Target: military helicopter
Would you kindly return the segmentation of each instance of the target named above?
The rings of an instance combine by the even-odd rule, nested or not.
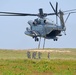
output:
[[[65,30],[66,32],[66,28],[65,24],[69,17],[71,13],[76,13],[76,12],[74,12],[76,9],[64,11],[60,10],[58,12],[58,2],[56,2],[56,8],[54,8],[51,2],[49,2],[51,7],[52,7],[52,8],[54,12],[55,13],[44,13],[42,8],[39,9],[39,13],[37,14],[22,13],[7,12],[0,12],[0,16],[35,16],[39,17],[33,20],[29,20],[28,23],[30,26],[30,28],[26,28],[26,31],[24,33],[29,36],[33,38],[34,40],[38,42],[39,40],[38,48],[40,48],[41,37],[42,38],[44,38],[43,49],[45,45],[45,39],[54,39],[52,40],[57,41],[58,40],[58,36],[62,36],[61,32],[65,32],[64,33],[66,36]],[[49,20],[47,17],[48,16],[52,16],[55,15],[56,17],[56,23],[54,23],[54,22]],[[63,16],[66,14],[68,14],[66,20],[65,18],[65,22]],[[60,24],[58,24],[58,17],[60,20]],[[40,41],[39,39],[40,37]]]

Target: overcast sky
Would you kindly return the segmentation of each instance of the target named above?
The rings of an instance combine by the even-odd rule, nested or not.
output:
[[[30,16],[24,17],[16,17],[18,16],[14,17],[16,16],[12,17],[13,16],[7,17],[1,17],[0,15],[0,48],[3,49],[26,49],[37,48],[38,44],[38,43],[34,41],[35,40],[30,37],[24,34],[24,33],[26,29],[26,27],[29,27],[28,22],[27,24],[28,20],[32,20],[38,17],[28,17]],[[49,12],[53,12],[52,8],[50,6],[49,1],[51,1],[54,6],[55,6],[55,3],[58,2],[59,6],[58,5],[58,9],[60,9],[64,11],[65,10],[76,9],[76,0],[4,0],[0,0],[0,11],[18,12],[18,13],[22,12],[20,13],[38,13],[38,9],[41,8],[43,8],[44,12],[51,13]],[[67,35],[65,36],[62,32],[63,36],[59,37],[58,41],[56,42],[55,42],[52,40],[46,40],[45,48],[76,48],[76,14],[71,14],[66,24],[66,29],[67,27],[66,33]],[[49,16],[48,18],[54,21],[55,21],[55,17],[53,16]],[[41,41],[41,48],[43,44],[43,38]],[[66,16],[63,17],[66,18]]]

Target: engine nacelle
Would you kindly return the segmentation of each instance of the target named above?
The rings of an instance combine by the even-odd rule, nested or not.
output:
[[[54,25],[54,22],[48,19],[45,19],[44,22],[46,24]]]

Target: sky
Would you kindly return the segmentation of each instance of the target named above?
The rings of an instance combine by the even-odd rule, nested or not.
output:
[[[8,17],[0,16],[0,49],[30,49],[37,48],[38,46],[38,42],[35,42],[34,39],[33,39],[30,37],[24,34],[25,30],[26,32],[26,27],[30,27],[29,26],[27,22],[30,20],[33,20],[38,17],[34,17],[26,16],[28,17],[15,16],[11,17],[13,16]],[[38,9],[40,8],[44,8],[43,9],[45,13],[49,13],[53,12],[53,11],[49,3],[51,1],[54,7],[55,5],[55,3],[58,2],[59,6],[58,4],[58,9],[61,9],[63,11],[72,9],[76,9],[76,0],[0,0],[0,12],[2,11],[11,12],[26,13],[38,13]],[[63,36],[59,37],[58,41],[57,42],[52,40],[46,40],[45,47],[46,48],[76,48],[76,12],[75,14],[71,14],[66,24],[66,29],[67,27],[66,33],[67,35],[65,36],[62,32]],[[50,17],[46,17],[48,18],[54,21],[55,21],[55,17],[53,16],[48,16]],[[42,37],[41,44],[41,49],[43,46],[43,39]],[[66,17],[67,16],[64,16],[64,20]]]

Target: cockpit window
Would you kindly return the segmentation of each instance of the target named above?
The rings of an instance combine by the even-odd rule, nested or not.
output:
[[[41,22],[38,18],[34,20],[35,25],[36,24],[40,24]]]

